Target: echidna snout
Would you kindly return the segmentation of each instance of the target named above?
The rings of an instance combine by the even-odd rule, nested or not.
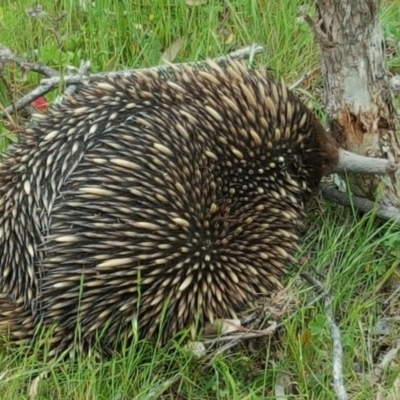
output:
[[[264,73],[247,69],[244,64],[232,60],[222,66],[209,61],[202,67],[172,68],[167,79],[157,74],[107,78],[93,83],[72,98],[68,98],[27,131],[5,158],[0,170],[0,329],[11,329],[11,338],[32,340],[32,329],[40,323],[55,327],[52,344],[56,351],[73,345],[78,322],[82,342],[89,347],[97,334],[103,332],[102,345],[106,349],[132,333],[132,320],[137,316],[140,336],[150,338],[158,334],[162,313],[165,306],[164,326],[161,333],[164,340],[193,323],[198,315],[201,321],[233,316],[261,295],[278,288],[298,242],[298,230],[304,217],[304,203],[324,175],[337,164],[338,148],[309,110],[291,93]]]

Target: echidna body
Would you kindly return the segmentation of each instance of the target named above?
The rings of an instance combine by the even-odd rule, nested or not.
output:
[[[293,95],[263,72],[249,70],[242,62],[232,60],[220,66],[210,61],[200,67],[172,68],[167,77],[153,74],[109,78],[93,83],[43,117],[37,125],[28,129],[4,160],[0,170],[0,330],[9,330],[12,339],[32,339],[34,328],[41,323],[54,329],[52,344],[58,350],[73,346],[78,324],[82,345],[90,346],[97,333],[102,332],[102,344],[105,349],[114,346],[117,339],[129,337],[136,318],[141,337],[154,338],[159,332],[164,339],[195,322],[233,316],[259,296],[278,287],[298,241],[297,229],[304,217],[303,204],[322,178],[337,164],[338,148],[309,110]],[[163,314],[163,329],[159,329]]]

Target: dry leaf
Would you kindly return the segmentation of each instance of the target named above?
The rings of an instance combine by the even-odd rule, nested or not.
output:
[[[203,5],[207,3],[207,0],[187,0],[185,1],[186,5],[193,6],[198,6]]]
[[[165,62],[173,62],[173,61],[176,57],[181,49],[184,43],[186,38],[185,37],[181,37],[172,43],[170,47],[165,50],[161,56],[161,59]]]

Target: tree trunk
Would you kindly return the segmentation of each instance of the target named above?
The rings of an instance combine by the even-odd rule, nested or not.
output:
[[[324,101],[327,112],[330,131],[343,147],[358,154],[385,158],[398,163],[400,158],[400,147],[397,132],[397,119],[392,101],[385,59],[384,37],[379,15],[379,0],[317,0],[317,22],[313,22],[309,16],[305,18],[311,26],[320,44],[322,59],[321,67],[324,81]],[[400,171],[384,176],[356,176],[351,178],[353,194],[365,197],[376,198],[379,183],[383,183],[381,202],[398,208],[400,204]]]

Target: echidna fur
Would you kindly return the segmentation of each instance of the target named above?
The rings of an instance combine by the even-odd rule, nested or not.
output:
[[[299,241],[298,229],[305,217],[304,204],[321,179],[338,161],[338,147],[311,112],[282,84],[275,82],[266,72],[248,69],[243,62],[230,60],[220,66],[209,60],[201,67],[172,68],[168,78],[157,73],[105,78],[86,87],[41,118],[38,124],[27,129],[0,165],[0,331],[8,331],[12,340],[32,341],[37,325],[54,326],[52,345],[57,351],[74,345],[78,320],[82,346],[90,346],[98,332],[104,330],[101,344],[106,349],[132,334],[132,322],[137,320],[140,337],[152,339],[159,334],[165,340],[192,324],[198,315],[201,322],[234,315],[259,296],[279,287]],[[163,327],[160,332],[160,318],[167,299]]]

